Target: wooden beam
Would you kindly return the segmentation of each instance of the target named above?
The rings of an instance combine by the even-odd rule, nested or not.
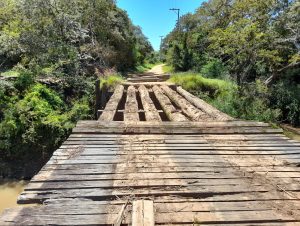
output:
[[[237,121],[223,122],[225,121],[207,122],[158,122],[159,123],[151,122],[140,122],[142,121],[134,122],[100,122],[96,123],[92,121],[82,121],[77,124],[77,126],[73,129],[73,133],[88,134],[134,134],[132,133],[140,134],[144,133],[145,134],[153,133],[154,134],[218,134],[238,134],[236,133],[245,134],[282,134],[282,129],[272,128],[265,123],[241,121],[242,122]]]
[[[95,118],[98,119],[98,111],[101,107],[101,98],[100,91],[101,93],[100,88],[100,79],[97,79],[95,83]]]
[[[125,106],[124,119],[125,122],[135,122],[140,121],[139,119],[138,108],[138,104],[136,96],[136,90],[134,86],[129,86],[127,90],[127,98]]]
[[[124,204],[123,205],[119,213],[118,212],[118,216],[114,224],[114,226],[121,226],[124,216],[125,211],[128,203],[128,201]]]
[[[146,121],[162,121],[157,109],[156,108],[154,104],[149,95],[148,89],[143,85],[142,85],[138,88],[140,95],[141,99],[145,113]]]
[[[225,121],[229,120],[233,120],[235,119],[231,117],[215,108],[199,98],[196,97],[190,93],[180,87],[177,87],[177,92],[179,93],[190,102],[197,107],[208,114],[214,118],[218,120]]]
[[[139,108],[138,113],[144,113],[147,111],[140,109]],[[126,111],[124,110],[117,110],[116,112],[120,113],[124,113]],[[159,113],[163,113],[165,111],[161,110],[155,110]],[[102,114],[103,111],[104,113],[104,110],[98,110],[98,113],[101,114]]]
[[[185,116],[178,112],[178,111],[173,105],[169,99],[162,91],[158,86],[153,86],[153,90],[155,95],[163,109],[169,120],[173,121],[182,122],[189,121]]]
[[[162,86],[161,88],[165,93],[176,105],[180,107],[185,114],[194,121],[205,121],[209,120],[212,121],[213,119],[211,116],[197,108],[192,104],[180,95],[178,93],[167,86]]]
[[[113,121],[114,116],[116,112],[120,101],[121,101],[123,94],[124,90],[124,86],[122,85],[118,85],[116,88],[114,93],[107,104],[103,112],[99,118],[99,121]]]

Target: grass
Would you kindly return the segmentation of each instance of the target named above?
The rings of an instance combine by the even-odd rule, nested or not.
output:
[[[154,64],[150,63],[145,63],[142,65],[140,65],[135,68],[135,72],[142,73],[143,73],[151,69],[155,66],[162,64],[161,62],[158,62]]]
[[[170,73],[174,72],[174,70],[172,66],[168,65],[164,65],[163,68],[163,72],[166,73]]]
[[[100,85],[101,89],[104,85],[109,89],[114,88],[118,85],[124,82],[125,81],[123,77],[117,74],[113,75],[111,75],[107,77],[101,78]]]
[[[140,65],[135,68],[136,72],[142,73],[147,71],[151,69],[156,65],[158,64],[154,64],[146,63],[142,65]]]
[[[186,90],[193,93],[197,94],[201,91],[202,95],[207,95],[210,97],[214,98],[220,95],[226,94],[229,90],[231,90],[235,88],[234,84],[228,81],[217,79],[212,79],[206,78],[202,76],[199,74],[191,72],[187,72],[183,73],[179,73],[173,74],[169,80],[168,81],[176,84],[181,86]]]
[[[11,71],[7,71],[0,74],[1,76],[8,77],[17,77],[21,74],[20,73],[16,71],[10,70]]]

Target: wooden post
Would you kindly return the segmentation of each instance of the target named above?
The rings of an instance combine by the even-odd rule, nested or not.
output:
[[[100,83],[100,79],[97,79],[95,83],[95,99],[96,97],[95,102],[95,118],[98,119],[98,110],[100,110],[101,106],[101,96],[100,92],[101,94]]]
[[[103,107],[104,109],[108,101],[109,96],[108,98],[108,89],[105,83],[104,83],[102,87],[101,88],[101,92],[100,97],[101,95],[100,100],[100,106],[101,110]]]

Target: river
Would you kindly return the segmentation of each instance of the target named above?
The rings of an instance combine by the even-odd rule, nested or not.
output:
[[[28,182],[26,181],[6,180],[2,181],[0,181],[0,214],[2,213],[4,209],[14,207],[18,206],[17,205],[17,198],[22,191],[23,191],[24,187]]]

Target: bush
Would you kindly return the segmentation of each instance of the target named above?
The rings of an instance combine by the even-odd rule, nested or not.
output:
[[[227,69],[220,60],[216,59],[211,59],[207,62],[208,63],[204,65],[201,70],[201,74],[206,77],[211,78],[215,78],[224,79],[229,78],[229,73]]]
[[[68,135],[78,119],[88,116],[89,111],[89,107],[85,100],[75,104],[73,108],[69,110],[58,94],[41,84],[37,84],[27,91],[23,99],[21,99],[15,103],[10,103],[8,108],[4,112],[4,119],[0,124],[0,132],[1,136],[0,145],[1,154],[2,158],[10,160],[15,159],[38,158],[38,156],[45,158],[52,153]]]
[[[14,103],[15,95],[17,92],[17,91],[11,82],[6,81],[2,80],[0,80],[0,122],[3,120],[4,116],[4,112],[7,108],[9,105],[9,103]]]
[[[248,86],[241,87],[237,90],[232,90],[224,95],[217,98],[208,100],[210,103],[222,111],[236,118],[268,122],[277,122],[281,115],[281,110],[272,106],[270,99],[271,97],[268,88],[258,80],[254,83],[246,85]]]
[[[19,71],[19,75],[14,84],[15,88],[19,90],[20,92],[24,92],[26,90],[35,83],[34,76],[32,72],[24,69],[24,70]]]
[[[295,126],[299,126],[300,124],[300,85],[299,85],[288,83],[281,82],[281,83],[274,85],[274,86],[271,93],[271,100],[274,106],[282,110],[282,115],[280,119],[284,122],[286,122],[290,123]]]
[[[280,108],[272,105],[270,90],[260,81],[258,79],[255,83],[251,83],[243,87],[238,87],[232,83],[224,80],[204,78],[198,74],[188,73],[183,73],[172,75],[169,81],[181,86],[188,91],[193,93],[206,101],[225,113],[230,115],[235,118],[268,122],[275,122],[279,120],[281,116],[281,112]]]

